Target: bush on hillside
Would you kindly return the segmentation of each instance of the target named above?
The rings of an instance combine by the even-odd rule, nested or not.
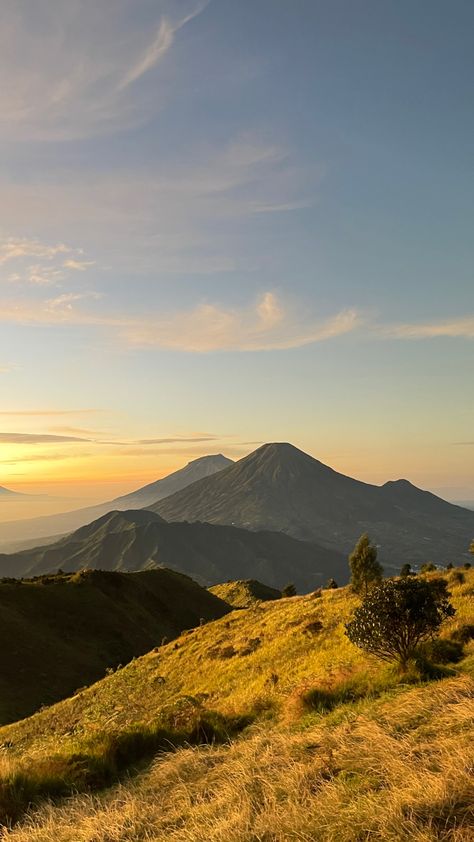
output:
[[[434,636],[445,619],[454,615],[455,611],[449,601],[446,581],[441,579],[426,581],[410,577],[405,579],[387,580],[370,592],[355,611],[352,620],[345,626],[347,637],[357,646],[383,660],[397,662],[402,670],[406,670],[409,660],[415,657],[417,650],[421,643]]]
[[[281,590],[282,597],[292,597],[296,596],[297,592],[295,585],[293,583],[289,583]]]
[[[326,589],[337,589],[338,587],[338,585],[335,579],[331,577],[328,581],[326,585]]]

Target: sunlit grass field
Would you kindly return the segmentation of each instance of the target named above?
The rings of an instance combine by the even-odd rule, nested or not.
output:
[[[473,840],[474,642],[466,643],[463,661],[446,667],[437,681],[422,681],[414,675],[400,677],[394,670],[353,647],[344,633],[344,625],[359,600],[347,588],[259,603],[198,628],[136,660],[84,691],[23,721],[0,729],[0,742],[3,746],[3,790],[7,799],[8,783],[37,772],[65,784],[51,789],[51,795],[109,784],[122,774],[122,783],[101,795],[78,795],[62,807],[48,806],[6,834],[13,840],[40,840],[114,842],[133,840],[295,840],[464,840]],[[444,638],[474,620],[474,571],[464,571],[464,583],[456,582],[455,571],[446,573],[457,614],[441,630]],[[205,740],[216,744],[186,749],[186,744]],[[146,764],[160,751],[151,768]]]

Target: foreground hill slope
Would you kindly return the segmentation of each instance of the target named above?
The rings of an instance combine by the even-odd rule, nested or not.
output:
[[[123,511],[123,510],[144,508],[180,490],[199,479],[207,477],[233,464],[231,460],[220,454],[201,457],[188,463],[185,467],[157,481],[147,485],[129,494],[101,504],[55,515],[51,515],[0,524],[0,547],[5,546],[5,552],[15,551],[31,546],[31,539],[36,540],[36,546],[40,543],[39,539],[68,533],[114,510]],[[14,545],[11,550],[9,545]]]
[[[250,711],[255,724],[229,746],[182,750],[157,758],[151,768],[98,797],[75,797],[61,807],[48,806],[4,837],[15,842],[42,842],[53,837],[58,842],[136,842],[148,839],[166,842],[246,842],[250,840],[344,842],[372,838],[387,842],[472,842],[474,784],[471,773],[474,738],[474,643],[467,644],[464,660],[444,679],[410,687],[350,644],[342,629],[357,600],[343,589],[312,596],[282,599],[235,611],[221,619],[182,635],[178,640],[140,658],[86,690],[26,720],[0,729],[0,741],[8,747],[7,769],[23,763],[30,770],[49,757],[51,770],[61,757],[86,758],[90,741],[154,724],[165,714],[180,717],[187,704],[199,712],[202,706],[228,716]],[[442,631],[446,638],[473,618],[473,572],[461,584],[450,574],[452,597],[457,613]]]
[[[89,570],[72,575],[62,575],[21,582],[0,582],[0,637],[3,642],[0,657],[0,723],[27,716],[44,704],[49,704],[102,677],[105,671],[144,653],[160,643],[165,635],[169,639],[176,637],[182,630],[199,624],[201,618],[208,620],[221,617],[229,611],[228,606],[187,577],[169,570],[155,570],[133,574],[108,573]]]
[[[169,567],[190,575],[202,584],[211,585],[227,579],[254,576],[280,589],[291,579],[300,590],[309,590],[323,583],[330,576],[340,577],[346,574],[348,561],[340,554],[278,533],[264,532],[252,532],[234,527],[211,525],[204,523],[166,523],[159,515],[147,510],[111,512],[54,544],[9,555],[0,555],[0,575],[7,576],[33,575],[62,569],[68,572],[87,567],[109,570],[138,570],[161,566]]]
[[[474,534],[474,513],[451,504],[402,480],[387,483],[380,487],[357,481],[335,471],[289,444],[274,443],[265,445],[215,476],[201,480],[150,508],[168,520],[201,520],[220,524],[230,523],[249,529],[268,529],[281,531],[303,540],[312,541],[345,553],[349,552],[362,532],[367,531],[380,546],[380,561],[399,567],[402,562],[422,562],[429,560],[444,562],[468,559],[467,549]]]

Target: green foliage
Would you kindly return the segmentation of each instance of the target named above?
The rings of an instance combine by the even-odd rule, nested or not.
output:
[[[283,597],[291,597],[296,596],[297,593],[295,585],[292,583],[288,583],[282,590],[281,592]]]
[[[411,568],[411,564],[410,563],[406,563],[404,564],[403,564],[400,570],[400,574],[399,574],[401,578],[406,578],[411,575],[413,575],[413,572]]]
[[[410,577],[405,579],[387,580],[371,591],[355,611],[352,619],[345,627],[348,638],[357,646],[383,660],[396,661],[402,669],[406,669],[408,661],[415,657],[418,646],[437,632],[443,620],[454,615],[455,612],[449,601],[446,580],[438,579],[429,581],[416,579]]]
[[[369,588],[381,581],[383,573],[383,568],[377,560],[377,549],[375,545],[371,544],[368,534],[364,533],[359,539],[353,551],[349,557],[349,564],[351,572],[351,583],[353,590],[357,593],[367,595]]]
[[[328,581],[326,585],[326,589],[337,589],[338,587],[338,585],[335,579],[331,577]]]

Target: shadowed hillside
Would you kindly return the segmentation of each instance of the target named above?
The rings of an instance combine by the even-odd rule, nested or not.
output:
[[[5,722],[26,716],[42,705],[49,704],[102,677],[106,668],[114,667],[144,653],[160,643],[165,635],[169,640],[185,629],[199,624],[201,618],[208,620],[223,616],[230,609],[226,604],[187,577],[169,570],[155,570],[133,574],[110,573],[87,570],[71,575],[60,575],[20,582],[0,582],[0,637],[3,642],[0,664],[0,721]]]
[[[429,560],[441,563],[468,559],[467,549],[474,533],[474,514],[415,487],[405,480],[389,482],[380,487],[361,482],[340,474],[289,444],[267,444],[216,475],[199,481],[150,508],[168,520],[200,520],[222,524],[231,523],[244,528],[258,530],[264,529],[279,530],[300,539],[311,541],[345,553],[350,552],[361,533],[366,532],[380,545],[380,558],[383,563],[397,567],[403,562],[423,562]]]
[[[308,590],[322,584],[330,575],[342,580],[347,576],[347,561],[341,554],[278,533],[266,532],[252,532],[234,527],[210,525],[205,523],[168,523],[148,509],[123,512],[112,512],[54,544],[10,555],[0,555],[0,575],[9,576],[32,575],[61,569],[71,571],[87,567],[109,570],[136,570],[161,566],[173,568],[191,576],[204,585],[211,585],[224,580],[255,576],[274,587],[281,588],[291,579],[300,590]]]

